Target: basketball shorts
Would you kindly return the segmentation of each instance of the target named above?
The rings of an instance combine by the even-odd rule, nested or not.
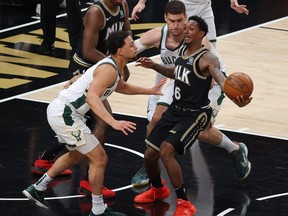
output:
[[[174,81],[172,78],[171,80],[167,85],[163,92],[164,94],[163,96],[153,95],[149,97],[147,113],[147,118],[150,122],[155,112],[156,106],[159,105],[167,106],[167,107],[171,104],[173,100],[174,88]],[[221,105],[225,96],[220,87],[216,82],[210,90],[208,96],[210,100],[210,105],[212,109],[211,122],[212,125],[214,125],[217,116],[221,108]]]
[[[177,109],[174,105],[170,105],[168,109],[163,115],[163,116],[155,126],[148,137],[145,141],[147,145],[160,152],[160,146],[163,141],[167,141],[173,145],[177,153],[181,155],[185,154],[187,151],[198,137],[199,133],[205,129],[209,123],[212,111],[210,107],[198,110],[192,111],[184,111]]]
[[[47,111],[47,117],[49,124],[53,130],[56,134],[59,142],[65,145],[69,151],[76,150],[82,154],[86,154],[89,152],[99,144],[99,142],[95,136],[91,132],[91,131],[86,124],[86,120],[84,116],[78,114],[71,108],[60,98],[57,98],[51,102],[48,106]]]
[[[216,121],[216,117],[218,114],[221,108],[221,103],[222,105],[223,100],[225,97],[224,93],[221,89],[219,85],[216,82],[210,90],[209,89],[208,97],[210,100],[210,105],[212,109],[212,111],[211,120],[210,120],[212,125],[214,125],[215,121]]]
[[[78,56],[76,52],[71,59],[69,63],[68,69],[67,72],[68,79],[70,79],[74,76],[76,75],[85,73],[86,70],[92,66],[94,65],[87,63],[79,57]]]
[[[147,118],[150,122],[155,112],[155,110],[157,105],[167,106],[167,107],[171,104],[173,100],[174,84],[174,79],[170,79],[170,80],[165,87],[165,88],[163,91],[164,96],[155,95],[151,95],[149,98],[148,103],[147,114]]]

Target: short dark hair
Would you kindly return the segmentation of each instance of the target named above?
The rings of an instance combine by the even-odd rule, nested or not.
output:
[[[205,33],[204,37],[207,33],[208,31],[208,26],[204,19],[198,16],[192,16],[188,18],[188,21],[193,20],[197,22],[198,24],[198,26],[200,30],[205,32]]]
[[[131,34],[127,31],[115,31],[110,34],[106,42],[106,47],[109,54],[116,54],[118,48],[120,48],[124,46],[125,44],[125,39]]]
[[[173,1],[169,1],[166,5],[164,11],[165,15],[170,14],[182,14],[182,12],[185,16],[186,12],[186,8],[183,2],[176,0],[171,0]]]

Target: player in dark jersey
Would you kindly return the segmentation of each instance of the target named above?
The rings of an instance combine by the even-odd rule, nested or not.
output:
[[[124,0],[100,0],[89,7],[84,16],[83,21],[83,27],[80,42],[75,53],[71,59],[68,69],[68,76],[70,80],[66,86],[67,87],[72,83],[90,67],[107,56],[106,41],[108,37],[112,32],[119,31],[130,31],[129,12],[128,3]],[[34,162],[34,167],[32,167],[32,173],[43,174],[53,165],[53,159],[59,152],[65,148],[64,146],[54,142],[48,148],[39,159]],[[93,134],[97,137],[101,144],[105,144],[105,140],[109,128],[108,124],[91,112],[90,113],[95,122],[91,123],[91,127],[93,127]],[[82,194],[89,195],[91,194],[91,187],[88,178],[88,168],[84,177],[80,182],[79,192]],[[104,198],[114,198],[116,193],[103,186],[103,190],[102,190]],[[103,100],[102,102],[109,113],[112,114],[111,108],[107,100]],[[122,79],[127,80],[129,76],[128,68],[126,67],[125,73]],[[67,170],[61,175],[71,175],[71,170]]]
[[[186,24],[184,39],[185,46],[181,49],[180,54],[175,63],[175,71],[172,66],[170,70],[166,67],[162,65],[153,63],[145,58],[140,59],[138,62],[143,66],[151,63],[150,67],[166,76],[175,79],[173,101],[154,128],[146,140],[147,146],[145,153],[145,167],[151,182],[151,189],[135,197],[134,201],[137,203],[147,203],[166,198],[170,195],[170,191],[166,186],[162,184],[158,160],[161,158],[177,195],[177,204],[174,216],[193,216],[196,212],[196,208],[188,199],[185,190],[181,168],[173,155],[177,153],[181,155],[185,154],[199,136],[199,133],[205,129],[209,123],[211,114],[210,102],[208,98],[208,93],[211,86],[212,77],[217,82],[224,92],[224,83],[226,78],[220,70],[220,66],[218,58],[211,53],[207,49],[202,47],[202,39],[207,33],[208,29],[207,25],[203,19],[197,16],[191,16]],[[245,100],[242,95],[235,102],[239,107],[249,104],[252,98]],[[247,159],[247,166],[251,165]]]
[[[88,8],[84,16],[83,23],[83,30],[81,36],[80,42],[77,48],[76,52],[70,62],[68,69],[68,77],[71,78],[75,75],[83,72],[96,63],[108,55],[106,47],[106,41],[108,37],[112,32],[124,30],[125,31],[130,31],[130,23],[128,17],[129,11],[128,6],[126,1],[106,0],[98,1]]]

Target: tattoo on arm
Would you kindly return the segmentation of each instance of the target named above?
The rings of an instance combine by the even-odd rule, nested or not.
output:
[[[166,77],[170,78],[175,79],[174,68],[173,66],[167,66],[156,63],[155,63],[152,68],[154,70],[158,72]]]

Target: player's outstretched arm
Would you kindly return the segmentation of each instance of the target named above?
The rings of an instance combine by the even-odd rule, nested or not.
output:
[[[166,77],[174,79],[175,77],[174,71],[175,67],[173,66],[171,66],[159,64],[150,59],[151,58],[145,57],[141,57],[136,61],[136,65],[134,66],[141,66],[147,68],[152,69],[165,76]]]
[[[243,13],[247,15],[249,14],[249,11],[246,7],[248,6],[244,5],[240,5],[238,4],[238,0],[230,0],[230,7],[233,9],[237,12],[241,14]]]
[[[116,89],[114,90],[117,92],[124,94],[131,95],[140,94],[149,95],[153,94],[158,95],[163,95],[163,93],[161,91],[162,86],[165,84],[167,79],[165,78],[161,80],[159,80],[161,81],[151,88],[145,88],[141,86],[140,86],[125,82],[122,80],[120,80]]]
[[[119,121],[115,119],[114,118],[107,110],[104,106],[100,98],[109,86],[113,85],[117,78],[117,74],[116,70],[112,65],[108,64],[103,64],[96,69],[94,73],[94,78],[88,90],[88,92],[86,96],[86,103],[88,103],[90,107],[95,114],[102,119],[108,124],[115,129],[121,131],[126,135],[128,135],[129,131],[131,134],[136,128],[136,124],[132,122],[128,121]]]

